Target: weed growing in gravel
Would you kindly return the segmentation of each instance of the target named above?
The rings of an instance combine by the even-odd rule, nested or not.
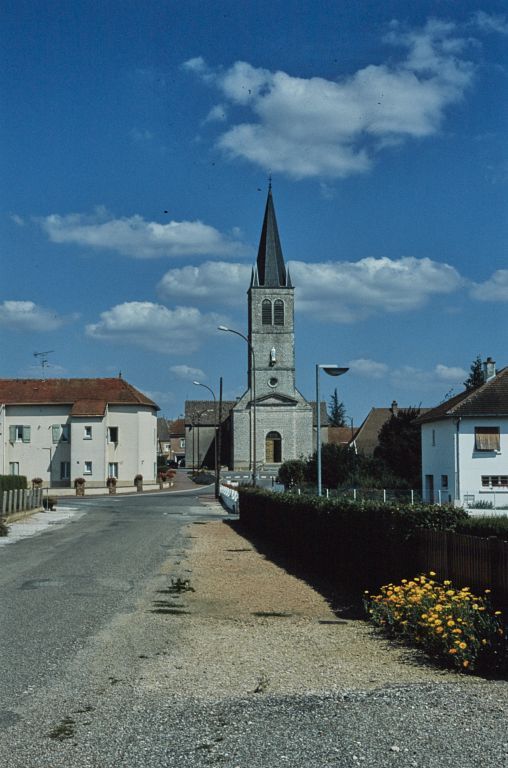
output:
[[[484,671],[506,671],[507,665],[506,651],[507,647],[501,612],[492,610],[489,598],[490,590],[486,590],[483,596],[479,597],[472,594],[469,588],[456,589],[448,579],[440,583],[433,578],[437,575],[432,571],[427,575],[420,575],[409,581],[405,579],[398,585],[392,584],[384,585],[376,596],[365,593],[364,603],[371,621],[392,636],[397,636],[419,646],[432,657],[452,661],[454,666],[463,671],[481,666]]]
[[[171,578],[171,584],[168,588],[169,593],[178,594],[183,592],[190,591],[194,592],[194,589],[191,585],[189,579],[182,579],[180,576],[175,578]]]
[[[53,730],[49,732],[48,736],[53,739],[61,741],[71,738],[75,735],[75,720],[69,717],[65,717],[58,726],[56,726]]]

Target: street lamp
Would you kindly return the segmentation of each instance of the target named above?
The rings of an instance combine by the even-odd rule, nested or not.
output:
[[[341,367],[331,364],[316,364],[316,394],[317,416],[317,495],[322,496],[322,469],[321,452],[322,448],[321,439],[321,425],[320,398],[319,375],[320,370],[322,370],[330,376],[339,376],[344,374],[350,369],[346,367]]]
[[[250,442],[252,446],[252,485],[256,487],[256,474],[257,470],[256,455],[256,401],[255,378],[255,373],[256,369],[255,362],[255,355],[254,350],[249,340],[245,335],[238,331],[234,330],[222,325],[218,326],[218,330],[229,332],[239,336],[246,341],[249,349],[251,358],[250,371],[250,386],[252,393],[252,406],[250,423],[252,424],[251,429],[252,436]]]
[[[219,472],[218,449],[218,431],[221,427],[217,423],[217,412],[216,407],[217,403],[215,394],[211,387],[198,381],[193,381],[194,385],[206,388],[212,395],[214,402],[215,431],[214,450],[215,478],[215,498],[219,498]]]

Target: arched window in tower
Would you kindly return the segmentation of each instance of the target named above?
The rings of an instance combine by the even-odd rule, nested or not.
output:
[[[284,325],[284,302],[278,298],[274,303],[274,325]]]
[[[262,325],[272,325],[272,303],[269,299],[264,299],[262,303]]]

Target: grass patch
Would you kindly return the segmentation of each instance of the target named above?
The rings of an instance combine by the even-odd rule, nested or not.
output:
[[[48,736],[55,740],[62,741],[66,740],[75,736],[75,720],[69,717],[65,717],[56,727],[49,732]]]

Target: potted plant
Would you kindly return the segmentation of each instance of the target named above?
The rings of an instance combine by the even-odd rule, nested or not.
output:
[[[74,484],[76,495],[77,496],[84,496],[85,494],[85,480],[83,477],[79,477],[74,479]]]
[[[106,481],[106,484],[108,488],[109,492],[109,494],[114,494],[116,493],[116,489],[117,481],[116,477],[108,477]]]
[[[41,488],[43,483],[43,479],[39,477],[36,477],[31,480],[33,490],[34,489]]]
[[[162,489],[167,478],[167,473],[163,471],[160,471],[158,475],[159,488]]]
[[[137,474],[134,478],[134,483],[136,487],[138,492],[142,492],[143,490],[143,478],[142,474]]]

